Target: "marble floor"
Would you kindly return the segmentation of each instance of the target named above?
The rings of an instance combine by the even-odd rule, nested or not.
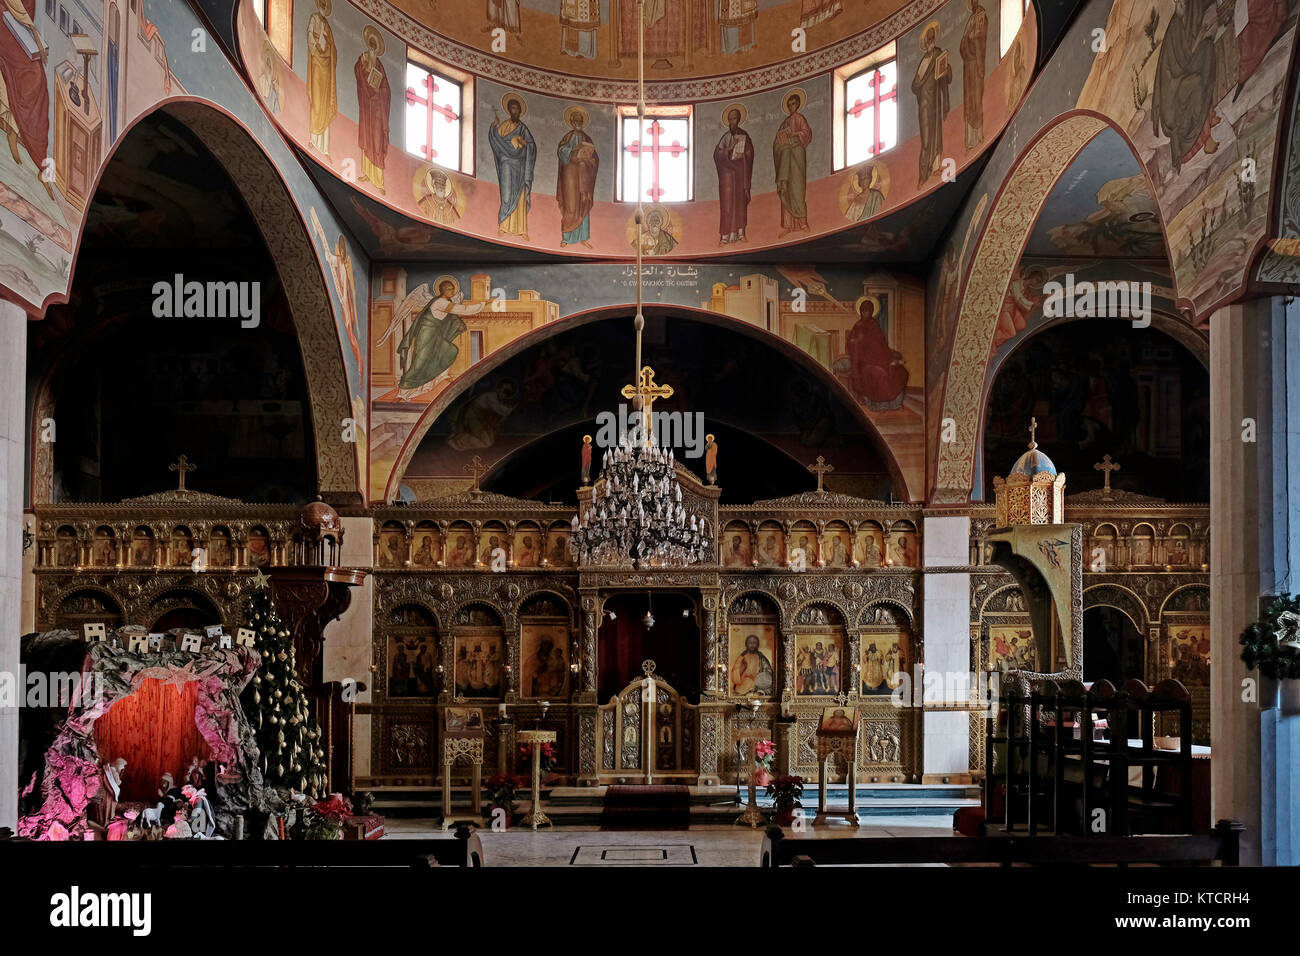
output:
[[[764,831],[747,827],[706,825],[673,831],[605,831],[595,827],[569,827],[535,832],[519,828],[498,832],[487,829],[479,830],[487,866],[728,866],[757,867]],[[803,832],[800,836],[831,839],[851,835],[862,837],[919,836],[952,836],[951,816],[916,816],[872,817],[869,824],[854,829],[846,823],[830,822]],[[386,829],[389,840],[445,836],[433,819],[389,819]]]

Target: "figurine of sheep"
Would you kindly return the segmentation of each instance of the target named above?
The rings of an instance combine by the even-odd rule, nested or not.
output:
[[[161,815],[165,806],[165,802],[161,801],[153,808],[146,807],[141,812],[141,816],[144,828],[149,828],[161,825]]]

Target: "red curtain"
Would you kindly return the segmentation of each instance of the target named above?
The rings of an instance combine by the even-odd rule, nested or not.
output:
[[[155,678],[144,679],[134,695],[117,700],[95,724],[94,731],[97,749],[102,762],[107,763],[119,757],[125,758],[128,763],[124,774],[121,799],[154,803],[163,773],[171,772],[177,787],[185,783],[181,776],[194,756],[210,759],[210,748],[199,732],[194,719],[199,697],[199,684],[192,681],[182,685],[166,684]]]
[[[655,661],[656,674],[693,702],[698,702],[701,683],[701,649],[699,633],[693,617],[682,617],[682,611],[694,607],[686,596],[672,593],[655,593],[653,599],[654,627],[648,630],[641,620],[648,608],[645,594],[619,595],[606,602],[605,609],[615,611],[616,619],[606,617],[600,629],[598,663],[599,699],[603,704],[630,682],[643,676],[642,662],[648,659]]]

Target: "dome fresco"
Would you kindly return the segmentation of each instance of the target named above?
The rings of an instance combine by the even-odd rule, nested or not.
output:
[[[960,0],[873,1],[850,13],[844,0],[767,4],[730,0],[717,9],[736,9],[734,20],[720,25],[699,0],[661,0],[647,5],[647,124],[643,131],[635,124],[635,55],[610,63],[610,2],[583,7],[600,21],[593,61],[586,40],[560,41],[557,15],[510,0],[464,11],[417,2],[396,6],[377,0],[320,5],[296,4],[293,45],[274,43],[245,2],[237,24],[240,53],[268,114],[309,159],[353,191],[410,220],[396,226],[367,210],[375,245],[390,245],[389,235],[413,237],[428,223],[428,243],[456,235],[486,241],[506,255],[540,253],[631,259],[636,253],[635,197],[641,188],[653,234],[641,242],[646,256],[725,256],[782,248],[866,227],[944,190],[991,147],[1027,88],[1039,46],[1034,8],[1002,38],[1001,5]],[[786,52],[771,57],[727,52],[751,15],[774,26],[750,27]],[[897,232],[863,236],[855,249],[864,255],[889,249]],[[695,78],[686,51],[654,30],[693,36],[690,61],[713,75]],[[464,37],[435,33],[435,25],[467,23]],[[806,47],[793,56],[791,30],[802,32]],[[556,26],[553,46],[545,39],[548,22]],[[563,0],[568,9],[587,0]]]

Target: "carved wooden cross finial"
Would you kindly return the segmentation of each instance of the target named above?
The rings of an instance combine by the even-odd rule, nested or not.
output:
[[[186,473],[197,469],[197,465],[190,464],[185,454],[181,454],[177,462],[169,465],[169,470],[179,473],[179,483],[177,491],[186,491],[185,479]]]
[[[814,463],[807,466],[807,470],[816,474],[818,483],[816,491],[820,492],[824,492],[823,483],[824,474],[834,471],[834,467],[830,464],[826,463],[824,457],[819,455]]]
[[[472,490],[476,492],[480,490],[480,480],[482,475],[486,470],[485,466],[480,456],[476,455],[463,467],[465,472],[472,475]]]
[[[848,695],[843,691],[841,691],[836,699],[841,706],[847,706],[849,699]]]
[[[1037,424],[1036,417],[1031,417],[1030,427],[1029,425],[1030,437],[1029,448],[1034,449],[1037,447],[1035,437],[1035,433],[1038,426]]]
[[[669,385],[657,385],[654,380],[654,370],[648,366],[642,366],[637,382],[623,387],[620,394],[627,399],[637,399],[642,413],[643,439],[651,434],[652,418],[652,408],[655,401],[671,397],[675,390]]]
[[[1109,496],[1111,492],[1110,482],[1111,472],[1118,470],[1122,467],[1119,463],[1113,462],[1110,454],[1105,454],[1101,462],[1093,464],[1094,469],[1103,472],[1104,476],[1104,481],[1103,494]]]

